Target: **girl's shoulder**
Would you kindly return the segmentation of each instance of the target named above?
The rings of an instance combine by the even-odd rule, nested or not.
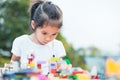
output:
[[[55,39],[54,39],[52,43],[52,45],[57,46],[63,46],[63,45],[62,41]]]
[[[61,44],[62,42],[60,40],[54,39],[53,42],[55,44]]]
[[[14,42],[18,42],[25,41],[28,39],[28,35],[27,34],[19,36],[14,39]]]
[[[14,39],[23,39],[28,37],[28,35],[26,34],[19,36]]]

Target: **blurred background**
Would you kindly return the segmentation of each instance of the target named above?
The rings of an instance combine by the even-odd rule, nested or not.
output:
[[[105,75],[107,77],[115,77],[114,79],[120,78],[120,59],[119,61],[120,55],[120,36],[119,38],[120,32],[120,4],[119,6],[120,2],[119,0],[76,0],[72,1],[68,0],[51,0],[61,8],[63,12],[63,26],[61,31],[57,37],[57,39],[61,40],[63,43],[65,47],[67,55],[66,57],[70,59],[71,62],[74,67],[80,67],[85,70],[91,71],[92,67],[95,66],[97,67],[98,73]],[[11,57],[11,53],[10,52],[13,40],[17,37],[23,34],[29,34],[30,32],[29,21],[29,7],[30,3],[36,1],[34,0],[0,0],[0,67],[4,67],[4,63],[9,63]],[[115,73],[117,72],[118,74]],[[110,73],[112,74],[107,74]]]

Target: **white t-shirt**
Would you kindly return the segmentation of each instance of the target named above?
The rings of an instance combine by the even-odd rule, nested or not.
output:
[[[33,53],[35,57],[34,60],[34,62],[41,61],[46,61],[48,60],[55,55],[55,57],[62,57],[66,56],[66,53],[63,45],[61,41],[56,40],[56,39],[52,41],[45,45],[43,45],[37,44],[30,40],[29,36],[27,35],[23,35],[21,36],[16,38],[13,42],[13,44],[11,52],[15,55],[20,57],[21,68],[24,68],[27,63],[28,63],[28,59],[27,58],[29,54]]]

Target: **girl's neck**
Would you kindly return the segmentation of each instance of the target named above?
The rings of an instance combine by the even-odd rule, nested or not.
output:
[[[32,35],[29,35],[30,40],[35,43],[37,44],[41,44],[40,43],[37,39],[34,33],[30,34]]]

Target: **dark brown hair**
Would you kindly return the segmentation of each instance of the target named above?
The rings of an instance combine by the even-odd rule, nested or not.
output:
[[[38,27],[43,27],[44,25],[48,25],[55,26],[59,28],[61,28],[62,24],[63,24],[62,19],[62,12],[60,8],[56,5],[51,2],[47,1],[39,1],[35,3],[34,3],[31,8],[30,13],[30,21],[34,20],[35,24],[35,29]]]

